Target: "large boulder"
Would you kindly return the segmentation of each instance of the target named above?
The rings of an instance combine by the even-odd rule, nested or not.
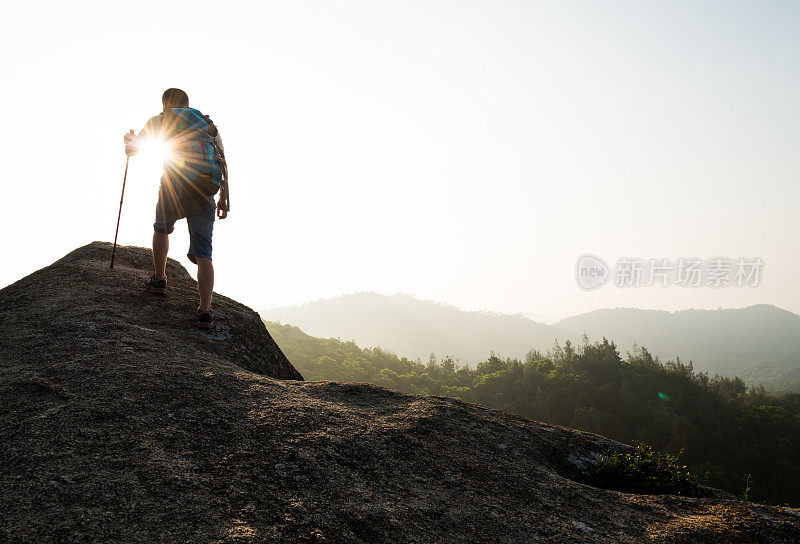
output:
[[[366,384],[305,382],[281,353],[255,312],[222,296],[214,298],[221,317],[209,335],[194,328],[196,285],[176,262],[169,265],[169,293],[164,299],[147,294],[140,283],[151,267],[147,249],[119,247],[114,270],[108,270],[109,244],[93,243],[0,291],[0,542],[477,542],[736,542],[800,542],[800,515],[796,509],[764,506],[732,500],[636,495],[596,488],[580,483],[579,470],[605,454],[630,448],[600,436],[535,422],[449,398],[413,396]]]

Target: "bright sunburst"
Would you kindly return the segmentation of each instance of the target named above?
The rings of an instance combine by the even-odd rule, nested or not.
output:
[[[169,145],[162,138],[145,138],[139,141],[139,146],[141,160],[145,167],[149,170],[153,168],[161,169],[164,162],[168,160],[170,155]]]

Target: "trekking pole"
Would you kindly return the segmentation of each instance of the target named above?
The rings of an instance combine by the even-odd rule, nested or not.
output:
[[[118,219],[116,227],[115,235],[114,244],[112,251],[112,255],[111,259],[110,268],[113,268],[115,252],[117,241],[118,232],[120,221],[126,181],[129,161],[130,156],[126,156],[126,163],[123,181],[122,190],[120,201],[120,205],[118,215]],[[131,129],[129,134],[133,135],[135,130]]]

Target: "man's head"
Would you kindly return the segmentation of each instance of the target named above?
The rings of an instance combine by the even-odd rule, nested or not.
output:
[[[175,88],[169,88],[162,94],[162,103],[165,110],[169,108],[185,108],[189,107],[189,102],[188,95],[183,90]]]

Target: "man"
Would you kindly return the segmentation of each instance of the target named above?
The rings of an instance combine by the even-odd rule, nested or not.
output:
[[[169,239],[177,220],[186,218],[190,237],[188,259],[199,266],[197,275],[200,303],[197,310],[198,328],[211,329],[214,317],[211,306],[214,280],[212,257],[212,233],[216,214],[221,219],[226,218],[229,210],[229,197],[224,150],[218,131],[209,117],[190,107],[187,94],[179,89],[169,88],[162,95],[163,112],[149,120],[138,135],[126,134],[124,139],[127,156],[134,156],[146,140],[157,140],[166,145],[167,150],[156,209],[152,250],[153,254],[154,272],[144,283],[152,293],[161,294],[166,292],[166,267]],[[216,206],[213,196],[219,189],[220,197]]]

